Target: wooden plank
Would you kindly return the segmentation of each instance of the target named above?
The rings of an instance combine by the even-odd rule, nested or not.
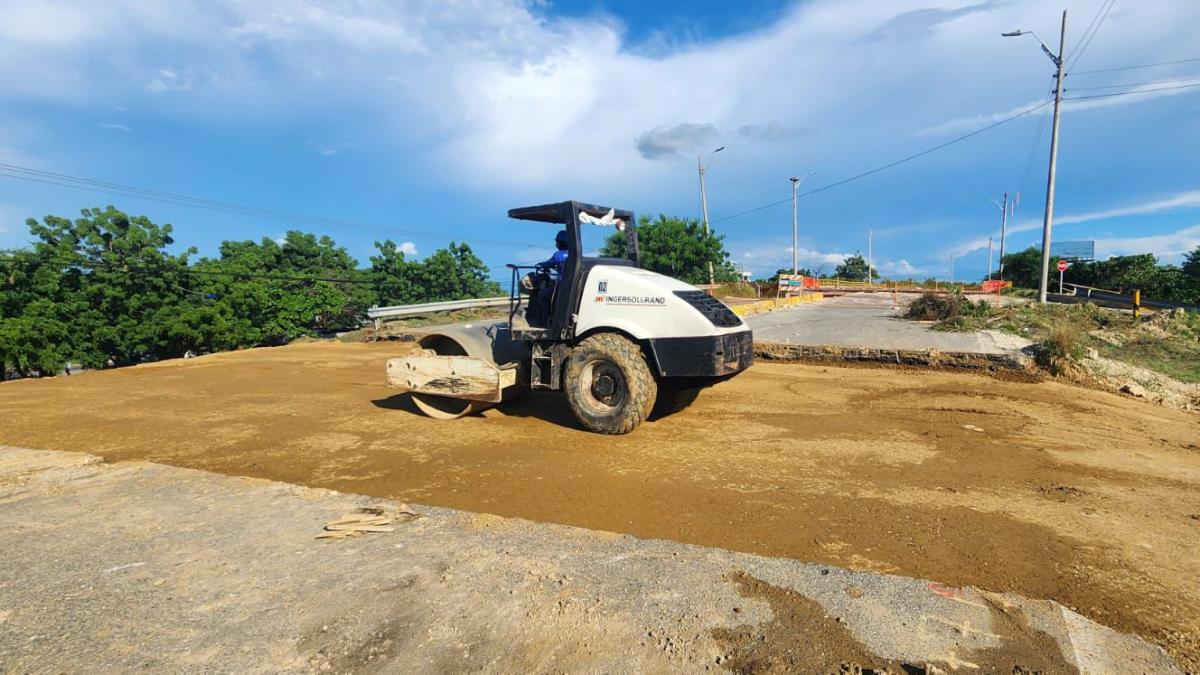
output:
[[[387,377],[390,385],[406,392],[424,393],[485,402],[501,402],[503,388],[516,384],[516,364],[510,364],[500,367],[481,359],[463,356],[411,356],[391,359],[387,362]]]

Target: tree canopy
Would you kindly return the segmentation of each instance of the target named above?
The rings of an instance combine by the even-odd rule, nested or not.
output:
[[[1105,260],[1073,262],[1063,277],[1066,282],[1126,293],[1139,289],[1144,297],[1171,302],[1188,303],[1200,303],[1200,247],[1184,258],[1183,266],[1160,265],[1152,253],[1112,257]],[[1039,287],[1041,267],[1041,250],[1037,247],[1032,247],[1004,256],[1004,278],[1013,282],[1014,286],[1035,289]],[[1060,258],[1052,257],[1050,262],[1049,283],[1052,290],[1057,291],[1057,271],[1055,267]]]
[[[694,219],[687,219],[661,214],[655,220],[639,219],[637,232],[642,267],[694,284],[706,284],[709,280],[709,263],[712,267],[716,282],[728,282],[737,281],[739,277],[736,269],[729,261],[729,254],[724,247],[724,235],[716,234],[714,230],[706,237],[702,221]],[[599,254],[608,257],[626,257],[627,252],[624,233],[616,232],[607,237]]]
[[[84,210],[74,221],[55,216],[25,222],[34,241],[28,248],[0,253],[0,379],[9,371],[24,375],[58,373],[70,361],[92,368],[126,365],[149,360],[286,342],[303,335],[358,327],[370,305],[404,304],[500,295],[500,286],[487,278],[487,269],[467,244],[451,244],[421,260],[407,260],[393,241],[376,242],[378,253],[365,269],[330,237],[290,230],[281,240],[224,241],[216,257],[191,260],[198,253],[193,247],[171,254],[173,226],[156,224],[143,216],[131,217],[111,206]]]
[[[861,255],[857,254],[846,258],[835,269],[834,277],[853,280],[867,280],[868,270],[868,265],[866,260]],[[870,271],[870,279],[873,280],[880,278],[880,274],[875,266],[871,266]]]

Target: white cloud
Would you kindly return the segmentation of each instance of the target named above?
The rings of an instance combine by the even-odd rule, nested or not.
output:
[[[1147,253],[1152,253],[1161,258],[1172,259],[1200,248],[1200,223],[1174,232],[1157,235],[1117,238],[1097,238],[1096,243],[1096,256],[1101,259],[1113,256]]]
[[[876,266],[884,274],[888,276],[903,276],[912,275],[918,272],[918,268],[914,266],[904,259],[896,261],[886,261]]]
[[[407,257],[414,257],[418,255],[418,251],[414,242],[406,241],[399,244],[399,251]]]
[[[162,93],[174,91],[178,91],[185,92],[190,90],[192,85],[189,79],[180,76],[180,74],[173,70],[168,68],[161,68],[157,74],[147,85],[148,90],[155,93]]]
[[[1048,34],[1056,13],[1034,0],[1003,2],[942,1],[936,8],[915,8],[910,0],[797,2],[770,26],[712,42],[677,41],[651,53],[632,48],[622,27],[607,17],[554,18],[549,4],[519,0],[429,0],[328,3],[311,0],[178,0],[172,3],[8,0],[0,5],[0,103],[31,100],[128,107],[161,117],[263,123],[278,119],[348,131],[347,143],[404,149],[407,162],[424,167],[422,179],[496,193],[529,195],[574,190],[579,186],[636,200],[662,199],[664,182],[679,178],[678,164],[645,159],[684,153],[723,130],[751,156],[754,168],[737,167],[744,184],[797,169],[797,159],[846,157],[866,167],[888,156],[931,120],[953,118],[948,124],[980,124],[970,111],[1004,109],[1031,95],[1030,83],[1044,77],[1047,64],[1035,46],[997,37],[1003,26],[1024,26]],[[1169,61],[1168,46],[1189,44],[1191,27],[1200,22],[1200,4],[1190,0],[1119,3],[1088,55],[1087,66],[1138,62],[1149,53]],[[700,133],[654,134],[655,128],[674,131],[687,122],[701,126]]]
[[[1130,87],[1120,91],[1129,93],[1118,96],[1100,95],[1096,98],[1089,98],[1078,100],[1069,100],[1074,94],[1066,93],[1061,108],[1062,114],[1128,105],[1158,98],[1197,93],[1196,88],[1181,88],[1180,85],[1188,82],[1195,83],[1195,77],[1187,80],[1166,80]],[[958,118],[919,130],[916,134],[924,136],[963,133],[978,129],[1038,106],[1043,101],[1031,101],[1010,109],[985,115],[978,115]],[[1079,96],[1086,96],[1087,92],[1080,92]],[[1118,93],[1114,91],[1106,94]]]
[[[769,241],[751,242],[747,245],[732,244],[731,249],[731,257],[735,260],[740,260],[746,267],[758,272],[773,272],[778,269],[791,266],[792,246],[777,244]],[[834,266],[842,263],[849,254],[820,251],[802,246],[797,248],[797,266],[815,269],[823,266],[825,272],[831,271]]]
[[[1115,218],[1139,215],[1148,215],[1180,209],[1200,208],[1200,189],[1179,193],[1168,197],[1107,209],[1054,216],[1054,226],[1073,225]],[[951,255],[960,256],[970,252],[986,248],[989,239],[985,236],[961,244],[945,251],[943,255]],[[1008,226],[1007,231],[1009,235],[1020,232],[1037,230],[1043,227],[1042,218],[1019,221]],[[1134,241],[1140,238],[1132,238],[1127,241]],[[1097,256],[1100,249],[1097,242]]]
[[[124,132],[129,132],[131,131],[130,127],[124,124],[116,123],[100,123],[98,126],[102,128],[121,131]]]

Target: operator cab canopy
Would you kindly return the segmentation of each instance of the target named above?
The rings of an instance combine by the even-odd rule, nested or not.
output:
[[[570,224],[581,213],[598,220],[603,219],[611,212],[613,217],[622,221],[626,224],[632,223],[633,215],[630,211],[572,201],[565,201],[556,203],[514,208],[508,211],[509,218],[563,224]],[[610,222],[604,222],[596,224],[610,224]]]
[[[615,227],[616,231],[625,233],[625,248],[628,259],[637,265],[639,261],[634,214],[630,211],[580,202],[572,200],[562,202],[514,208],[507,211],[510,218],[563,225],[567,233],[568,243],[568,250],[572,258],[582,258],[585,249],[580,225],[587,224]]]

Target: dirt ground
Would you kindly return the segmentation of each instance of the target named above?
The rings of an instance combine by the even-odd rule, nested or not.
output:
[[[1054,383],[1010,382],[969,374],[765,363],[703,394],[691,408],[618,438],[578,431],[561,396],[534,394],[480,416],[445,423],[424,418],[384,386],[383,361],[404,348],[399,344],[309,343],[44,380],[0,384],[0,444],[93,452],[111,460],[140,459],[437,505],[912,576],[1059,601],[1101,623],[1142,636],[1168,649],[1186,670],[1200,671],[1200,424],[1200,417],[1105,393]]]

